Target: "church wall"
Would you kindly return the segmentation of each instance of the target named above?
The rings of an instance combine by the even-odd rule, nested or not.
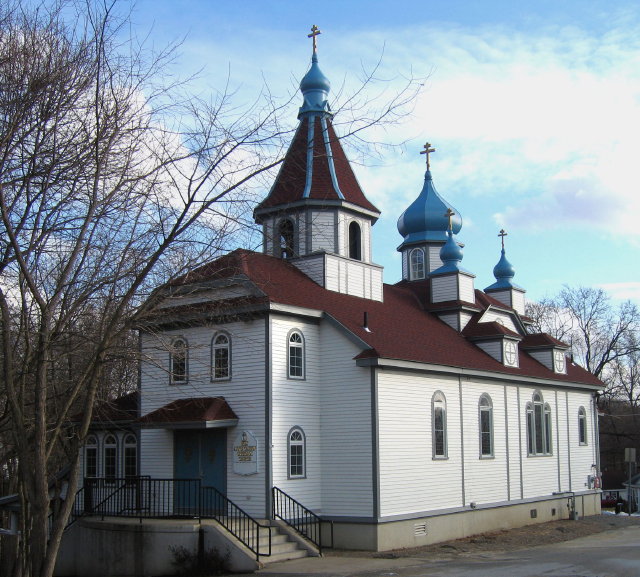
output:
[[[567,394],[568,418],[568,428],[571,450],[572,468],[575,472],[572,476],[572,485],[571,490],[580,491],[587,488],[588,481],[587,476],[596,474],[596,469],[591,466],[598,464],[597,446],[595,438],[592,397],[587,394],[569,390]],[[580,406],[584,407],[586,413],[587,445],[580,445],[579,440],[578,411]]]
[[[362,516],[369,517],[373,515],[373,457],[371,381],[371,369],[358,367],[352,359],[362,351],[334,327],[324,323],[321,332],[322,368],[321,405],[322,409],[322,514],[333,516]]]
[[[383,289],[382,268],[375,265],[360,262],[334,255],[326,255],[326,288],[340,293],[382,301],[383,297]]]
[[[459,395],[457,378],[416,374],[387,370],[378,372],[378,399],[380,516],[400,515],[423,511],[461,506],[463,501]],[[447,459],[434,459],[432,445],[432,397],[436,391],[440,391],[446,396],[447,420]]]
[[[465,504],[473,503],[480,504],[505,501],[509,500],[508,480],[509,468],[507,458],[507,443],[506,428],[507,420],[504,396],[504,385],[481,383],[463,380],[461,390],[464,419],[465,491]],[[479,400],[482,394],[489,395],[493,408],[493,457],[481,456],[480,445]]]
[[[141,375],[141,414],[144,415],[173,401],[182,398],[223,396],[239,418],[239,425],[227,429],[227,491],[229,498],[251,514],[264,516],[265,508],[265,415],[264,410],[265,380],[264,363],[255,359],[265,359],[264,343],[265,323],[262,319],[250,322],[238,322],[187,328],[183,330],[164,331],[160,342],[155,335],[142,334],[142,352],[147,361],[142,364]],[[173,434],[171,430],[144,428],[141,437],[141,474],[165,478],[173,477]],[[243,476],[233,473],[233,445],[236,438],[244,430],[252,431],[258,442],[258,474]],[[211,339],[218,330],[225,330],[231,336],[231,352],[232,376],[230,380],[210,382]],[[171,339],[179,336],[186,338],[189,349],[188,371],[189,376],[187,384],[173,385],[169,383],[169,356],[167,346]]]
[[[325,282],[325,255],[323,253],[311,256],[308,256],[304,258],[296,259],[291,263],[294,265],[308,276],[315,282],[321,286],[324,286]]]
[[[525,400],[518,386],[504,386],[505,427],[506,467],[508,476],[507,493],[510,500],[523,499],[523,489],[522,480],[523,462],[526,457],[526,429],[522,427],[522,422],[525,418],[524,409]]]
[[[520,314],[523,315],[525,314],[525,303],[526,305],[525,297],[525,293],[521,291],[517,290],[512,290],[512,297],[513,301],[511,306]]]
[[[335,220],[336,216],[334,211],[316,211],[310,213],[311,240],[312,245],[308,247],[308,252],[312,252],[322,250],[329,252],[336,252],[336,231]]]
[[[442,243],[438,245],[430,245],[428,248],[428,269],[429,273],[433,271],[444,264],[440,258],[440,251],[442,247]]]
[[[317,323],[307,322],[303,319],[272,315],[271,320],[272,437],[273,485],[284,491],[316,512],[320,507],[321,466],[320,391],[321,386],[319,328]],[[306,444],[305,478],[288,478],[288,437],[292,428],[297,426],[303,430]],[[305,379],[287,379],[288,369],[287,351],[289,335],[292,330],[297,330],[303,335],[305,355]]]

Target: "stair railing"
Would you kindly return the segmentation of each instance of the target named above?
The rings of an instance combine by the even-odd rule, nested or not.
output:
[[[322,555],[323,540],[322,521],[319,516],[283,491],[276,487],[272,487],[272,494],[273,517],[282,521],[315,546]],[[333,525],[331,522],[331,529],[329,537],[329,547],[333,547]]]

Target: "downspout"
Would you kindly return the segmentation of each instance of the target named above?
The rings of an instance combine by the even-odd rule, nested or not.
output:
[[[265,518],[272,519],[273,508],[272,495],[273,480],[272,461],[272,381],[271,358],[271,326],[269,312],[265,316],[265,339],[264,337],[265,348],[265,435]]]

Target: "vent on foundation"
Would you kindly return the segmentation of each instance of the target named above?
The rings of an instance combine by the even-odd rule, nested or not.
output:
[[[418,537],[419,536],[423,536],[427,535],[427,527],[426,522],[421,522],[423,523],[418,523],[414,525],[414,536]]]
[[[530,517],[533,519],[537,518],[537,509],[531,509],[530,512]]]
[[[556,508],[552,508],[551,513],[552,516],[556,516],[557,513]]]

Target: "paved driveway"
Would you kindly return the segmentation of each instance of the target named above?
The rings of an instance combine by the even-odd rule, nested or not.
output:
[[[634,526],[593,535],[552,545],[497,554],[485,553],[448,560],[430,560],[428,556],[392,559],[375,559],[348,557],[330,557],[290,561],[265,568],[257,573],[260,577],[296,577],[306,575],[314,575],[320,577],[507,577],[640,577],[640,527]]]

